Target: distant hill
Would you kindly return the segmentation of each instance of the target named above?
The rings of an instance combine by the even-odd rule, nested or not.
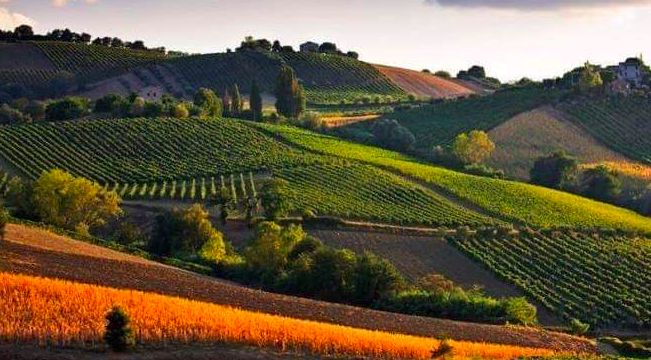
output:
[[[399,68],[380,65],[374,65],[377,69],[405,91],[420,97],[429,97],[437,99],[442,98],[453,98],[473,94],[477,92],[450,79],[445,79],[429,73],[425,73],[417,71]]]

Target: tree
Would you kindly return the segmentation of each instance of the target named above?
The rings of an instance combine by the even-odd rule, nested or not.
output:
[[[194,105],[200,109],[200,117],[218,117],[222,116],[223,110],[222,102],[221,101],[212,90],[205,88],[201,88],[194,94]]]
[[[601,165],[588,170],[583,174],[582,185],[584,196],[597,200],[609,202],[615,201],[622,191],[622,185],[617,173],[608,169],[606,166]]]
[[[116,352],[124,352],[135,346],[135,337],[130,326],[130,320],[128,314],[120,306],[116,305],[106,314],[106,321],[107,321],[105,330],[104,339],[111,349]]]
[[[86,33],[82,33],[80,36],[79,41],[85,44],[87,44],[91,42],[92,37],[90,34]]]
[[[280,52],[282,51],[282,47],[279,41],[280,40],[275,40],[273,43],[272,47],[272,51],[275,52]]]
[[[441,70],[436,72],[433,74],[439,77],[447,79],[451,78],[451,74],[447,71]]]
[[[219,215],[220,221],[222,226],[225,226],[230,212],[236,205],[232,196],[232,192],[228,190],[225,186],[222,186],[211,198],[209,202],[210,206],[219,206]]]
[[[181,119],[185,119],[189,117],[189,111],[187,107],[184,103],[176,103],[171,109],[171,114],[174,118]]]
[[[272,179],[265,181],[261,189],[261,197],[260,195],[261,204],[264,210],[264,214],[267,220],[271,221],[275,221],[287,213],[289,205],[286,198],[288,194],[288,190],[287,189],[288,185],[287,181],[281,179],[273,178]]]
[[[261,94],[257,82],[254,80],[252,83],[250,95],[250,107],[253,121],[261,121],[263,118],[263,106]]]
[[[32,121],[40,122],[45,120],[46,112],[46,106],[44,102],[37,100],[31,100],[25,109],[26,113],[30,115]]]
[[[336,302],[346,302],[353,298],[355,291],[355,271],[357,267],[357,260],[355,254],[349,250],[336,250],[329,248],[323,248],[316,251],[311,257],[311,265],[309,269],[311,281],[314,287],[312,291],[315,297],[321,300]]]
[[[223,115],[227,117],[230,117],[232,113],[231,98],[228,89],[225,89],[223,95],[222,95]]]
[[[35,182],[31,198],[31,202],[42,221],[69,230],[77,230],[102,225],[109,219],[121,213],[119,206],[120,198],[114,191],[107,191],[98,184],[84,178],[76,177],[62,170],[56,169],[43,173]]]
[[[288,255],[295,245],[305,238],[305,234],[300,226],[294,224],[282,227],[273,222],[262,222],[256,226],[254,236],[250,241],[245,251],[245,257],[248,263],[253,269],[263,273],[274,274],[278,273],[285,265],[288,259]]]
[[[13,108],[6,104],[3,104],[0,108],[0,124],[7,125],[11,124],[26,123],[31,122],[31,117],[25,114],[18,110]]]
[[[124,42],[119,38],[115,37],[111,39],[110,46],[112,47],[121,48],[119,47],[124,47]]]
[[[110,112],[115,109],[116,104],[122,103],[126,101],[121,95],[117,94],[108,94],[100,98],[95,101],[94,110],[95,113]]]
[[[530,172],[530,178],[532,183],[543,186],[556,189],[567,189],[573,185],[578,169],[578,164],[576,158],[569,156],[565,152],[561,151],[550,155],[538,158],[535,162],[533,167]]]
[[[484,68],[480,66],[476,65],[474,65],[469,69],[467,73],[471,76],[480,79],[482,79],[486,77],[486,73]]]
[[[328,42],[323,42],[319,47],[318,52],[321,53],[336,54],[338,50],[337,47],[334,43]]]
[[[208,218],[209,214],[198,203],[187,209],[181,210],[176,208],[156,216],[155,227],[149,245],[150,251],[156,254],[165,256],[176,255],[182,255],[187,256],[200,255],[206,260],[216,262],[222,259],[226,254],[226,248],[222,234],[213,227]]]
[[[46,119],[49,121],[60,121],[76,119],[85,115],[88,108],[89,101],[86,99],[75,97],[67,97],[51,103],[46,108]]]
[[[383,120],[376,122],[371,129],[378,143],[387,148],[399,151],[406,151],[410,149],[415,142],[415,138],[409,130],[398,123],[397,120],[383,119]]]
[[[289,118],[297,118],[305,109],[306,105],[306,101],[303,88],[298,82],[293,69],[287,66],[283,66],[277,80],[275,92],[276,98],[276,108],[279,114]]]
[[[230,89],[231,101],[231,116],[235,117],[240,116],[241,113],[243,109],[243,103],[239,88],[237,84],[233,84]]]
[[[579,79],[578,88],[580,92],[585,94],[602,88],[603,81],[599,72],[595,67],[588,62],[586,62],[582,71]]]
[[[358,257],[356,267],[354,271],[355,275],[355,288],[354,301],[361,305],[370,305],[381,299],[386,298],[400,289],[404,285],[404,280],[398,271],[388,261],[368,252],[364,252],[364,254]]]
[[[454,155],[461,161],[468,164],[475,164],[480,163],[491,155],[495,148],[495,144],[489,139],[488,134],[483,131],[474,130],[468,135],[464,133],[458,135],[454,142],[452,147]]]
[[[359,54],[357,52],[353,51],[348,51],[346,55],[347,55],[347,57],[354,59],[359,59]]]
[[[21,25],[17,27],[16,27],[14,31],[15,36],[19,39],[28,39],[34,36],[33,28],[31,26],[27,25]]]

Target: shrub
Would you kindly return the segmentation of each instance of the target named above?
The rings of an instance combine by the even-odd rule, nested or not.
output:
[[[458,135],[452,146],[453,152],[458,159],[468,164],[474,164],[479,163],[488,158],[495,149],[495,145],[484,131],[473,130],[468,134],[463,133]]]
[[[95,101],[94,112],[98,113],[105,112],[112,112],[120,104],[126,101],[121,95],[117,94],[108,94],[100,98]]]
[[[286,265],[290,251],[295,247],[295,245],[305,239],[305,234],[300,226],[294,225],[290,225],[282,227],[275,223],[271,222],[262,222],[256,226],[254,237],[250,240],[245,252],[245,258],[250,267],[259,274],[276,274]]]
[[[186,105],[182,103],[179,103],[172,106],[171,111],[171,116],[180,119],[184,119],[189,117],[190,113]]]
[[[46,119],[49,121],[60,121],[76,119],[85,115],[88,109],[89,100],[76,97],[67,97],[51,103],[46,107]]]
[[[288,189],[288,185],[287,181],[280,179],[271,179],[266,181],[265,181],[261,189],[261,204],[264,210],[265,218],[270,221],[275,221],[287,213],[289,205],[287,201]]]
[[[307,236],[302,240],[296,243],[288,254],[286,258],[290,261],[295,261],[301,256],[305,254],[311,254],[323,247],[323,243],[318,239],[311,236]]]
[[[589,331],[590,325],[582,322],[578,319],[574,318],[570,320],[570,329],[573,334],[581,335],[585,334]]]
[[[107,313],[106,318],[107,322],[104,337],[104,339],[111,349],[116,352],[124,352],[132,348],[135,344],[135,337],[131,328],[130,327],[130,320],[127,314],[120,306],[116,305]]]
[[[557,152],[551,155],[538,158],[535,162],[533,167],[530,172],[531,183],[555,189],[566,189],[572,186],[574,182],[578,168],[577,160],[563,152]]]

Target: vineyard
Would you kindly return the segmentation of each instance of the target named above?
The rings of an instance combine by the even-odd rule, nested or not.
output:
[[[561,104],[557,107],[569,115],[573,122],[582,128],[608,147],[633,159],[651,163],[651,127],[650,123],[651,103],[648,99],[632,97],[614,98],[582,99],[576,101],[568,101]]]
[[[428,184],[442,192],[451,194],[478,206],[503,219],[543,227],[569,226],[586,228],[599,227],[610,227],[651,233],[651,220],[634,212],[567,193],[522,183],[474,176],[420,163],[419,161],[399,153],[368,146],[361,145],[291,127],[252,123],[251,125],[280,137],[293,144],[325,154],[360,161],[381,167]]]
[[[238,84],[241,91],[248,93],[252,82],[256,80],[263,92],[273,93],[281,64],[286,64],[292,67],[305,89],[310,103],[338,103],[343,100],[354,101],[366,96],[387,96],[393,99],[400,99],[406,97],[405,93],[377,70],[368,64],[346,57],[321,54],[287,53],[282,54],[253,52],[225,53],[181,57],[165,62],[164,66],[181,75],[195,88],[202,87],[212,88],[221,93],[231,85]]]
[[[427,106],[387,115],[387,118],[399,120],[400,124],[408,128],[416,137],[416,147],[429,150],[438,145],[448,147],[458,134],[468,132],[472,130],[483,130],[487,131],[497,126],[516,115],[533,109],[549,102],[554,97],[555,93],[539,89],[519,89],[500,92],[487,96],[448,101],[438,105]],[[358,127],[367,125],[352,125]]]
[[[33,42],[52,62],[58,70],[66,71],[89,80],[97,80],[108,77],[118,75],[132,68],[156,61],[164,60],[168,58],[166,55],[151,51],[143,51],[124,48],[115,48],[104,46],[82,44],[63,42],[55,42],[50,41],[46,42]]]
[[[280,143],[241,122],[223,119],[207,120],[182,120],[167,118],[153,119],[124,119],[98,120],[90,122],[64,122],[6,127],[0,128],[0,154],[12,166],[30,178],[37,178],[45,169],[60,168],[78,176],[82,176],[103,183],[143,183],[166,180],[191,179],[198,175],[207,176],[255,171],[265,171],[271,168],[293,166],[313,162],[314,158],[307,157],[301,152]]]
[[[114,304],[120,304],[130,315],[136,340],[139,344],[159,346],[177,344],[203,344],[226,343],[278,348],[283,351],[306,351],[313,354],[335,356],[369,357],[381,359],[430,359],[432,351],[440,347],[441,342],[433,339],[366,330],[268,315],[212,304],[135,291],[121,290],[69,282],[1,273],[0,278],[0,296],[7,301],[0,302],[0,309],[5,316],[0,319],[0,336],[4,342],[12,343],[99,348],[103,347],[104,315]],[[506,359],[521,357],[568,355],[551,350],[458,341],[450,341],[454,355],[463,358]]]
[[[47,83],[53,79],[57,75],[58,71],[54,70],[36,69],[0,69],[0,83],[7,84],[9,83],[21,85],[28,88],[33,86]]]
[[[467,210],[442,197],[431,190],[411,183],[397,176],[368,165],[352,164],[329,164],[307,167],[286,169],[274,172],[274,176],[284,179],[289,182],[292,193],[289,197],[293,210],[300,213],[302,209],[310,208],[318,214],[326,214],[351,219],[402,224],[423,224],[431,226],[448,226],[471,225],[495,223],[492,219]]]
[[[550,309],[568,319],[576,318],[599,328],[624,327],[642,329],[651,329],[651,289],[648,285],[651,278],[651,240],[603,235],[585,235],[574,233],[549,232],[545,234],[534,233],[526,234],[514,239],[487,238],[479,236],[452,241],[461,249],[500,276],[516,285]]]

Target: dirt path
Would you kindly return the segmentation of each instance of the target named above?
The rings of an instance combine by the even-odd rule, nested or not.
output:
[[[586,340],[536,329],[475,324],[395,314],[263,292],[231,284],[222,280],[199,276],[188,272],[156,264],[144,264],[133,261],[111,259],[108,253],[116,252],[96,246],[95,251],[108,251],[106,258],[78,254],[73,251],[56,251],[14,240],[22,230],[20,226],[9,228],[6,241],[0,243],[0,271],[63,279],[118,288],[139,290],[209,302],[260,312],[361,328],[432,337],[446,335],[455,339],[563,350],[596,351],[596,345]],[[78,247],[76,240],[58,239],[60,246]],[[49,233],[43,232],[41,236],[50,237]]]

